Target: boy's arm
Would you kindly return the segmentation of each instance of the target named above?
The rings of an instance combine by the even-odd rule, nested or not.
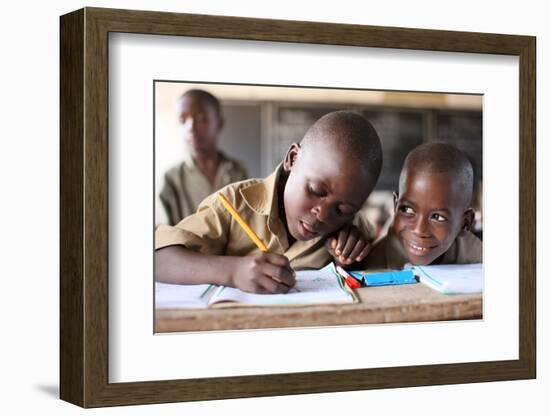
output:
[[[231,271],[229,267],[232,257],[223,256],[229,230],[230,218],[212,194],[201,203],[196,213],[189,216],[175,226],[159,226],[155,233],[155,279],[160,282],[182,284],[206,284],[229,285]],[[232,192],[230,197],[235,196]]]
[[[245,291],[257,293],[284,293],[295,285],[295,276],[287,258],[280,254],[256,252],[243,257],[227,256],[226,249],[229,239],[231,223],[231,215],[220,203],[216,193],[202,201],[196,213],[186,218],[173,227],[159,226],[155,233],[155,278],[158,282],[184,284],[200,284],[205,283],[235,287]],[[230,186],[221,190],[231,203],[235,205],[235,191]]]
[[[181,245],[173,245],[155,251],[155,279],[159,282],[177,284],[203,284],[230,285],[232,273],[232,268],[234,261],[234,257],[228,256],[224,256],[206,255],[192,251]]]
[[[252,255],[243,257],[208,255],[195,252],[184,247],[179,245],[165,247],[155,252],[155,278],[158,282],[177,284],[214,284],[235,287],[248,292],[259,293],[285,293],[296,284],[295,275],[291,268],[287,258],[281,255],[273,253],[256,253]]]

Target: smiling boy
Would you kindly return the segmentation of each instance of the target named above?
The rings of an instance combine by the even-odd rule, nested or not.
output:
[[[343,264],[350,264],[364,259],[370,247],[372,228],[359,217],[355,215],[375,186],[381,169],[382,157],[381,145],[377,133],[368,121],[356,113],[341,111],[327,114],[316,122],[307,132],[301,142],[290,145],[282,164],[268,178],[247,180],[230,185],[219,191],[228,199],[268,248],[267,254],[260,251],[221,204],[216,194],[211,195],[203,201],[194,215],[186,218],[174,227],[162,226],[156,231],[155,277],[158,282],[193,284],[207,283],[236,287],[242,290],[259,293],[285,293],[296,283],[294,269],[324,267],[333,257]]]
[[[409,153],[403,166],[399,180],[399,193],[394,195],[395,215],[387,235],[377,243],[364,262],[367,269],[401,269],[407,262],[417,265],[478,263],[482,261],[482,242],[470,231],[474,218],[474,212],[470,207],[473,189],[473,167],[464,154],[454,147],[444,143],[427,143],[419,146]]]

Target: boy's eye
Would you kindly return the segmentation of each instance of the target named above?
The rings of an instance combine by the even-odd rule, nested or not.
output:
[[[399,207],[399,212],[409,215],[413,215],[414,213],[414,211],[411,207],[402,205],[400,206]]]
[[[433,219],[438,222],[446,222],[447,220],[447,218],[439,214],[433,214]]]
[[[317,197],[322,197],[326,196],[323,191],[314,188],[310,185],[308,185],[307,189],[309,190],[307,191]]]

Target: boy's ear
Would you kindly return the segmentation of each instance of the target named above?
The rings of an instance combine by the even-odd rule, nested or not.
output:
[[[283,168],[287,173],[291,170],[295,163],[300,153],[301,149],[300,144],[296,143],[293,143],[288,149],[283,162]]]
[[[394,211],[394,215],[397,211],[397,207],[398,199],[399,197],[397,192],[394,192],[392,193],[393,197],[393,201]]]
[[[473,208],[469,208],[464,212],[463,217],[462,231],[468,231],[472,229],[474,223],[475,215]]]

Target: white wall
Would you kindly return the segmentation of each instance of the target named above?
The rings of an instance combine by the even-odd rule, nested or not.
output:
[[[305,412],[322,415],[345,412],[356,413],[425,415],[504,414],[547,414],[550,367],[543,351],[548,339],[548,324],[543,332],[545,305],[550,297],[543,276],[548,273],[548,258],[544,259],[543,243],[548,248],[548,220],[543,222],[540,213],[549,211],[550,200],[543,201],[543,184],[549,180],[548,169],[541,165],[550,157],[548,144],[543,141],[545,104],[549,99],[548,64],[550,31],[543,2],[528,0],[515,3],[467,1],[443,4],[439,1],[362,2],[343,0],[324,4],[289,1],[259,2],[235,0],[224,3],[215,0],[191,1],[58,1],[5,3],[0,16],[2,47],[0,71],[2,75],[1,134],[3,147],[0,156],[2,200],[0,215],[2,226],[1,275],[3,279],[1,302],[2,340],[0,350],[1,392],[0,409],[3,414],[47,414],[64,415],[81,414],[83,410],[58,400],[58,230],[59,156],[58,137],[59,41],[58,16],[84,6],[93,6],[303,20],[537,35],[538,155],[538,341],[538,380],[315,395],[117,408],[87,411],[86,414],[194,414],[273,414]]]

